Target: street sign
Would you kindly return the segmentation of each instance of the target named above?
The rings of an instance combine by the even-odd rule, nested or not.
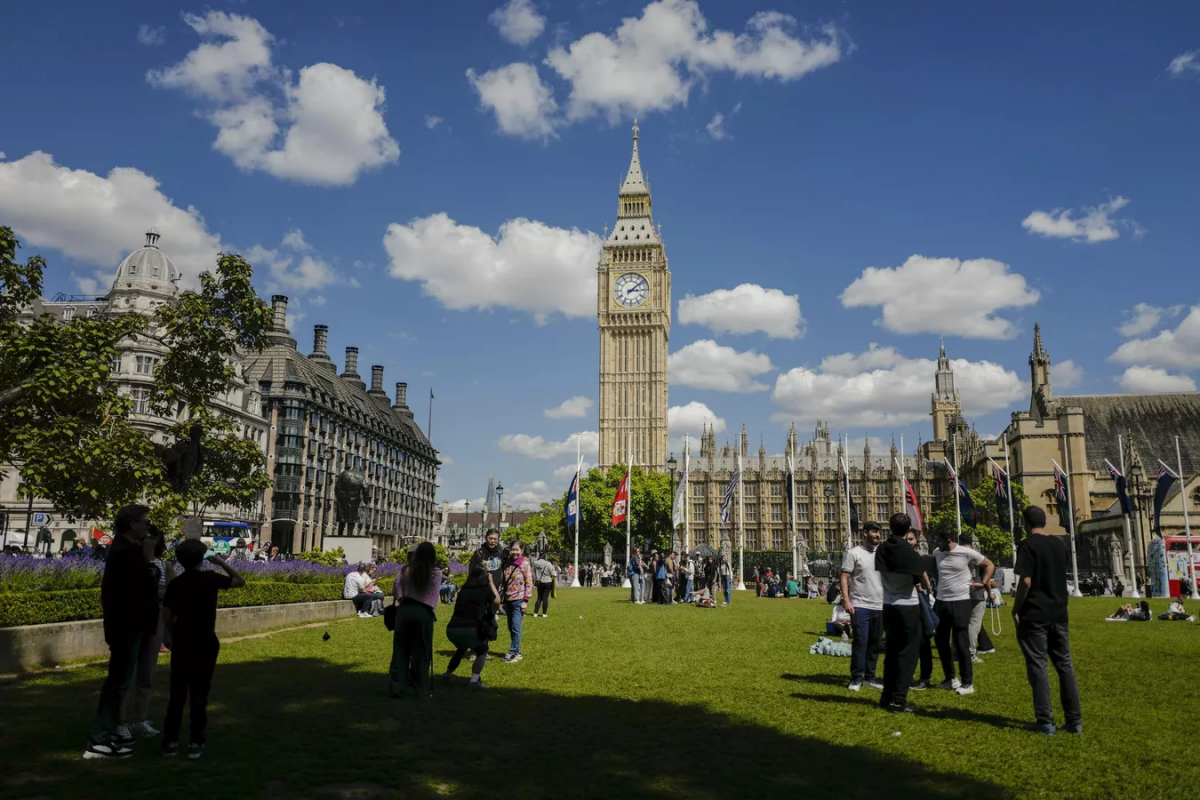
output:
[[[215,554],[224,556],[229,554],[231,549],[231,539],[222,537],[218,538],[214,538],[211,549]]]
[[[44,512],[37,512],[32,515],[32,525],[48,525],[52,520],[51,515]]]

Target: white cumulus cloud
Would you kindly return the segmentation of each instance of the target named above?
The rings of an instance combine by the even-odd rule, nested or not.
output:
[[[556,419],[569,418],[584,418],[595,403],[589,397],[575,396],[564,401],[557,407],[543,409],[543,417]]]
[[[547,19],[537,11],[531,0],[510,0],[506,4],[494,10],[489,16],[491,23],[496,26],[503,38],[511,43],[521,46],[528,45],[543,33]]]
[[[557,312],[569,317],[585,317],[595,315],[596,269],[601,247],[599,237],[593,233],[552,227],[536,221],[520,218],[503,223],[496,238],[475,227],[459,224],[442,212],[404,224],[390,224],[383,242],[391,260],[389,270],[392,277],[421,282],[424,290],[450,309],[505,307],[531,312],[540,322]]]
[[[698,437],[702,433],[705,426],[712,428],[715,432],[720,433],[726,429],[726,420],[718,416],[705,404],[697,401],[693,401],[681,406],[673,406],[669,408],[667,418],[669,435],[679,437],[686,433]]]
[[[1066,389],[1076,387],[1083,383],[1085,375],[1084,368],[1070,359],[1052,364],[1051,371],[1051,379],[1054,389]]]
[[[1186,375],[1172,374],[1166,370],[1158,367],[1132,366],[1116,379],[1123,391],[1129,393],[1195,392],[1197,388],[1196,382]]]
[[[1168,72],[1173,75],[1178,76],[1191,72],[1200,72],[1200,62],[1197,61],[1200,56],[1200,50],[1186,52],[1173,58],[1168,67]]]
[[[157,179],[133,167],[116,167],[103,176],[57,164],[50,154],[38,151],[15,161],[0,161],[0,218],[17,232],[26,247],[49,247],[78,260],[101,268],[95,277],[82,278],[88,288],[108,287],[123,256],[145,242],[145,232],[154,226],[161,234],[160,245],[183,273],[183,286],[197,287],[199,272],[214,269],[218,252],[228,248],[217,234],[210,231],[200,212],[192,206],[180,207],[162,192]]]
[[[1022,226],[1031,233],[1050,238],[1066,238],[1076,242],[1093,244],[1116,239],[1120,236],[1119,228],[1130,228],[1135,238],[1144,234],[1144,229],[1133,220],[1115,218],[1115,214],[1130,203],[1128,198],[1117,196],[1098,206],[1084,208],[1081,216],[1076,217],[1074,209],[1056,208],[1049,212],[1035,210],[1022,221]]]
[[[1139,302],[1133,308],[1123,312],[1124,320],[1117,330],[1122,336],[1129,338],[1143,335],[1155,329],[1165,317],[1177,317],[1186,307],[1182,305],[1177,305],[1166,308],[1154,306],[1150,304]]]
[[[301,230],[293,229],[284,236],[279,248],[267,248],[257,244],[246,251],[245,257],[256,269],[265,274],[264,286],[268,293],[290,292],[294,294],[321,290],[330,285],[348,282],[325,260],[312,252],[313,248],[306,240]],[[319,306],[324,304],[326,298],[319,296],[309,298],[310,304]]]
[[[239,168],[249,171],[263,171],[278,178],[319,185],[350,185],[364,172],[399,160],[399,144],[389,134],[383,116],[385,92],[374,80],[366,81],[347,69],[331,63],[319,63],[300,69],[298,80],[272,63],[273,36],[255,19],[213,10],[203,16],[187,14],[183,19],[201,38],[203,42],[176,65],[147,72],[147,80],[156,87],[182,90],[205,99],[209,105],[202,114],[219,129],[213,148],[230,157]]]
[[[725,117],[723,113],[717,112],[706,126],[706,131],[711,139],[715,141],[722,141],[733,137],[724,129]]]
[[[698,324],[707,326],[715,332],[741,334],[761,332],[772,338],[794,339],[804,334],[804,323],[797,295],[788,295],[778,289],[768,289],[756,284],[745,283],[731,290],[721,289],[699,296],[687,295],[678,303],[678,321],[682,324]]]
[[[557,480],[565,481],[571,479],[575,474],[577,465],[573,462],[564,465],[556,469],[552,472],[552,476]],[[582,475],[586,475],[596,465],[584,458],[581,468]]]
[[[894,349],[873,347],[864,353],[848,353],[827,357],[818,368],[797,367],[778,375],[771,397],[779,410],[773,417],[776,421],[812,424],[818,419],[827,421],[836,427],[865,427],[900,426],[927,420],[929,413],[929,400],[937,367],[936,360],[906,358]],[[1011,407],[1027,397],[1027,387],[1017,374],[991,362],[951,359],[957,389],[961,393],[965,414],[976,415]]]
[[[1192,307],[1187,315],[1174,330],[1164,330],[1152,338],[1132,339],[1124,343],[1110,356],[1110,360],[1130,365],[1159,367],[1165,369],[1190,370],[1200,368],[1200,304]]]
[[[444,120],[440,117],[429,115],[424,116],[424,122],[427,128],[432,130],[442,123]]]
[[[585,431],[572,434],[562,441],[547,440],[540,436],[533,436],[525,434],[506,434],[497,441],[497,445],[502,451],[534,459],[545,460],[560,457],[568,454],[575,456],[577,444],[584,457],[595,459],[598,453],[599,433],[595,431]]]
[[[888,330],[898,333],[915,333],[928,332],[950,334],[973,338],[1006,339],[1016,335],[1019,329],[1012,321],[996,314],[1000,309],[1025,307],[1038,301],[1040,293],[1028,286],[1022,275],[1010,272],[1009,265],[990,259],[929,258],[913,254],[899,268],[867,268],[839,297],[844,307],[881,306],[884,314],[879,323]]]
[[[467,70],[467,78],[479,96],[481,105],[494,113],[500,130],[505,133],[531,139],[546,139],[554,135],[558,123],[556,116],[558,107],[550,87],[543,83],[534,66],[526,63],[513,63],[479,75],[472,69]]]
[[[774,369],[768,356],[754,351],[739,352],[731,347],[722,346],[711,340],[699,340],[668,356],[668,371],[671,383],[695,388],[742,393],[765,391],[769,387],[755,378]]]

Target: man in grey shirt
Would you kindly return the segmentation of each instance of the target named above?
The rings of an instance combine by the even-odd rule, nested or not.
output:
[[[840,583],[843,606],[852,621],[853,637],[850,670],[851,674],[850,691],[859,691],[864,681],[872,688],[882,689],[882,684],[875,679],[878,657],[882,648],[883,632],[882,610],[883,594],[878,571],[875,566],[875,550],[879,544],[881,528],[876,522],[869,522],[864,526],[861,544],[845,552],[841,568]]]
[[[553,590],[554,582],[557,573],[557,569],[553,563],[545,558],[545,554],[540,554],[532,565],[532,575],[537,588],[537,596],[533,617],[548,617],[548,603]]]

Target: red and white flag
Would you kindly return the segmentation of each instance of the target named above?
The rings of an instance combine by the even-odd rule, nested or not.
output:
[[[923,521],[917,500],[916,494],[913,488],[905,477],[904,485],[906,500],[907,513],[910,518],[914,529],[919,533],[923,533]]]
[[[91,533],[91,537],[97,544],[104,545],[111,545],[112,541],[112,537],[97,527],[93,526]]]
[[[614,527],[625,521],[628,513],[630,474],[628,470],[617,488],[612,507],[612,523]]]

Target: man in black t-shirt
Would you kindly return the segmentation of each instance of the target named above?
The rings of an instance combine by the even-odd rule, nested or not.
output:
[[[219,641],[215,633],[218,591],[245,586],[245,580],[233,567],[216,555],[208,557],[209,562],[223,569],[225,573],[200,569],[208,546],[198,539],[188,539],[176,548],[176,558],[185,572],[168,583],[163,603],[166,614],[166,624],[172,636],[170,695],[163,731],[162,755],[172,758],[178,750],[184,705],[190,702],[190,718],[188,759],[198,759],[202,756],[207,720],[207,701],[219,649]]]
[[[1032,688],[1037,729],[1048,736],[1056,734],[1047,669],[1047,658],[1052,663],[1058,675],[1062,704],[1066,720],[1063,730],[1068,733],[1082,734],[1081,709],[1076,678],[1071,657],[1068,625],[1067,548],[1064,539],[1045,534],[1046,514],[1039,506],[1028,506],[1023,513],[1030,535],[1021,544],[1014,569],[1019,579],[1013,609],[1018,641],[1025,658],[1028,679]]]
[[[146,560],[142,542],[149,532],[149,508],[143,505],[131,505],[119,509],[114,521],[115,538],[107,555],[101,586],[104,636],[110,652],[107,676],[102,686],[85,759],[124,758],[132,755],[132,737],[118,735],[121,726],[123,701],[135,675],[143,639],[156,633],[158,620],[157,569]]]

